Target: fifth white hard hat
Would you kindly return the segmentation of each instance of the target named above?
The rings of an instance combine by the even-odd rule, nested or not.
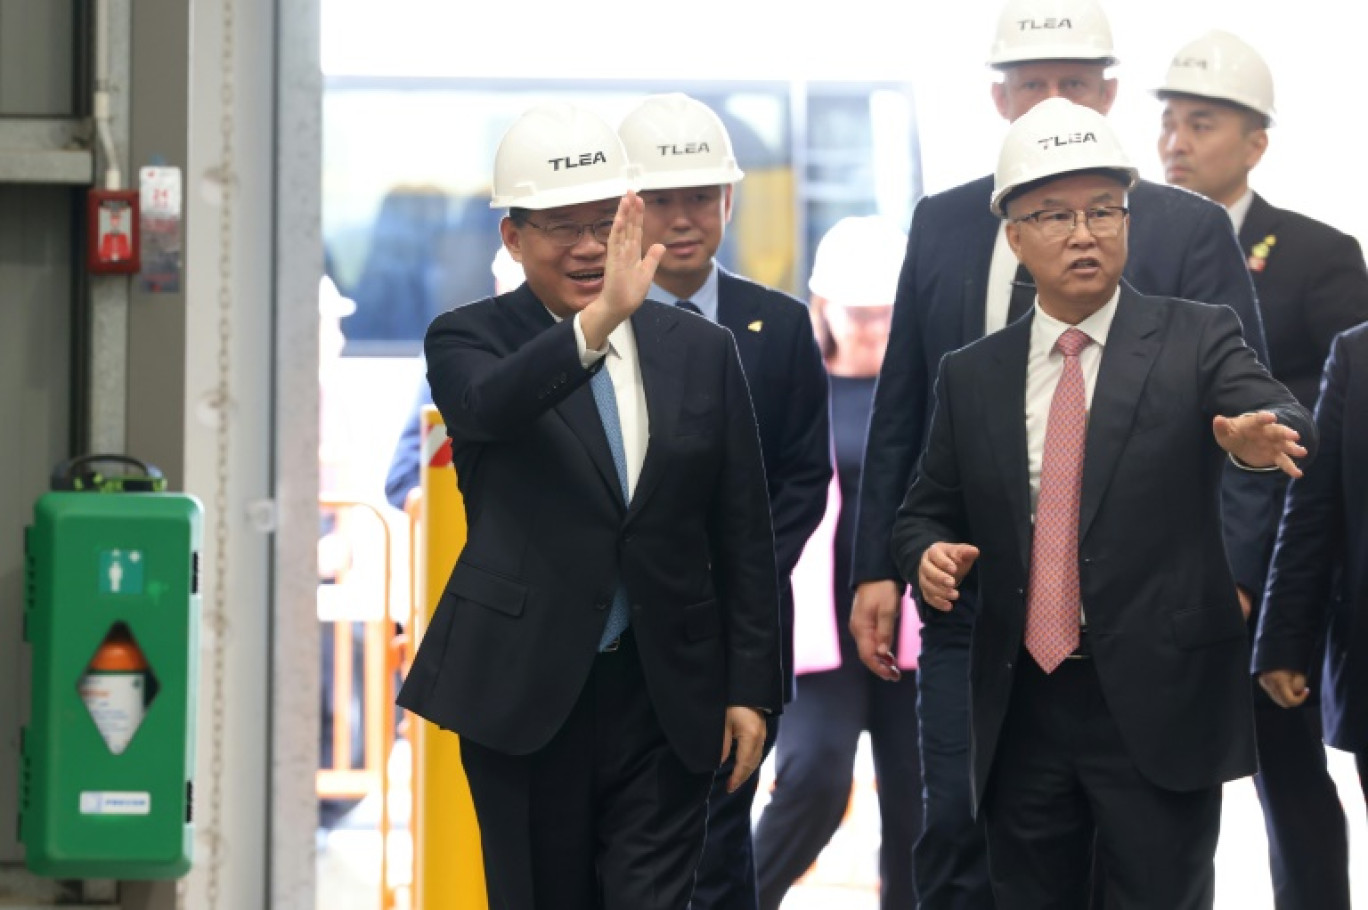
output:
[[[724,124],[715,112],[706,105],[682,93],[650,95],[623,119],[618,131],[630,161],[640,172],[640,190],[653,190],[733,184],[741,180],[744,175],[737,163],[730,138]]]
[[[1172,59],[1163,83],[1155,92],[1160,96],[1172,93],[1190,95],[1233,103],[1250,109],[1264,116],[1271,126],[1275,113],[1273,77],[1267,64],[1254,48],[1233,34],[1220,30],[1212,30],[1182,47]]]
[[[1001,148],[990,207],[995,215],[1005,218],[1004,200],[1015,191],[1046,179],[1081,171],[1113,171],[1129,190],[1138,181],[1138,171],[1131,163],[1106,118],[1093,109],[1057,97],[1041,101],[1011,125]]]
[[[620,197],[632,188],[633,171],[616,132],[594,112],[566,101],[532,107],[511,125],[501,140],[495,156],[491,207],[540,210]]]
[[[907,242],[906,234],[893,222],[881,216],[844,217],[827,230],[818,245],[808,287],[812,293],[847,307],[884,306],[893,304]]]
[[[1073,60],[1112,65],[1116,63],[1110,26],[1105,14],[1096,0],[1008,0],[1000,14],[997,30],[989,55],[988,65],[999,68],[1019,63],[1052,60]]]

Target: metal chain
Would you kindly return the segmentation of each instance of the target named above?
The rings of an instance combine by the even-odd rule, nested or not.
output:
[[[218,910],[220,875],[226,850],[222,812],[222,785],[224,769],[225,692],[225,648],[229,627],[227,603],[229,532],[229,466],[233,412],[232,402],[233,256],[234,205],[237,179],[234,156],[235,104],[235,0],[220,0],[221,17],[220,128],[221,145],[219,218],[217,387],[214,394],[216,414],[216,469],[214,498],[214,528],[215,550],[212,607],[205,621],[212,634],[210,685],[210,747],[206,838],[210,853],[206,881],[207,910]]]

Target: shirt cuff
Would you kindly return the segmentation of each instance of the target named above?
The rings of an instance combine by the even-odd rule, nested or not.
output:
[[[578,355],[582,366],[586,369],[591,368],[597,362],[605,357],[610,347],[609,343],[606,339],[603,346],[600,350],[589,349],[580,322],[580,314],[576,313],[572,320]]]
[[[1243,462],[1234,456],[1233,453],[1228,453],[1228,457],[1231,463],[1237,468],[1244,471],[1258,473],[1276,472],[1281,470],[1280,466],[1275,465],[1260,467],[1251,466]]]

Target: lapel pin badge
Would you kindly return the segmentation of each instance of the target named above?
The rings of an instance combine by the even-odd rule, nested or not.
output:
[[[758,333],[762,330],[763,324],[763,320],[757,320],[749,323],[747,327],[749,331]]]
[[[1261,272],[1266,268],[1267,260],[1277,241],[1276,235],[1270,234],[1261,241],[1253,246],[1248,261],[1248,266],[1251,271],[1256,273]]]

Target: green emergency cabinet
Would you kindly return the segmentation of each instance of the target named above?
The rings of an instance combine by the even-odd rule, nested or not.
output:
[[[26,529],[27,580],[25,630],[31,656],[31,706],[22,739],[20,838],[26,849],[26,866],[39,875],[62,878],[167,879],[184,875],[192,865],[192,815],[199,599],[198,564],[202,531],[202,508],[193,496],[170,493],[48,492],[36,502],[33,524]],[[104,644],[114,638],[133,642],[145,661],[145,677],[137,679],[138,692],[145,692],[134,729],[111,739],[108,719],[92,701],[90,679]]]

